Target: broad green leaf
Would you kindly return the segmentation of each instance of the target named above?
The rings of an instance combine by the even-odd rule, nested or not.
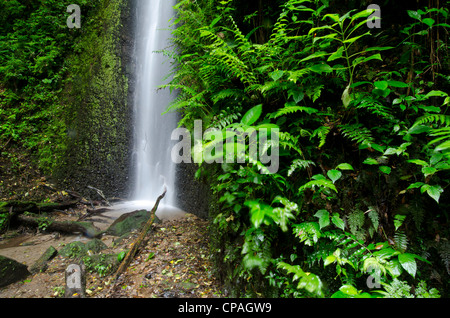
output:
[[[350,16],[353,11],[356,11],[356,9],[353,9],[349,11],[348,12],[341,16],[340,15],[339,22],[343,22],[344,21]]]
[[[438,90],[433,90],[431,91],[424,96],[424,99],[426,99],[430,97],[443,97],[448,96],[448,94],[442,91]]]
[[[351,298],[350,296],[346,294],[339,290],[339,291],[336,292],[331,295],[331,298]]]
[[[345,226],[345,224],[343,220],[340,217],[338,213],[334,213],[331,219],[331,220],[334,225],[342,230],[344,230]]]
[[[426,191],[428,195],[432,198],[438,203],[439,203],[439,199],[441,194],[444,191],[440,185],[433,185],[435,186],[430,186]]]
[[[338,170],[332,169],[327,172],[327,176],[332,180],[333,184],[339,179],[342,177],[342,172]]]
[[[391,276],[395,278],[401,275],[402,271],[402,267],[399,262],[398,259],[393,259],[388,262],[387,262],[385,266],[391,275]]]
[[[353,296],[358,294],[358,291],[354,286],[350,285],[343,285],[339,290],[348,295]]]
[[[327,18],[331,18],[334,22],[339,22],[339,14],[327,14],[321,19],[324,20]]]
[[[417,11],[407,10],[408,15],[412,18],[416,19],[420,21],[421,20],[421,16],[420,15]]]
[[[379,89],[382,90],[384,90],[388,88],[388,82],[386,81],[376,81],[375,83],[374,81],[374,86]]]
[[[345,170],[354,170],[354,169],[350,164],[346,163],[343,163],[339,164],[336,168],[336,169]]]
[[[316,186],[327,188],[329,188],[336,192],[337,193],[338,192],[336,188],[332,182],[328,180],[324,179],[319,179],[321,180],[314,180],[310,181],[304,185],[299,188],[299,192],[301,192],[308,188],[313,188]]]
[[[318,51],[320,52],[316,52],[300,60],[300,62],[302,62],[319,57],[325,56],[329,54],[328,52],[322,51]]]
[[[363,164],[373,165],[377,165],[379,164],[377,160],[373,158],[367,158],[364,162],[363,160]]]
[[[391,172],[391,168],[387,166],[379,166],[379,170],[384,173],[389,175]]]
[[[329,257],[328,255],[324,261],[324,265],[325,267],[335,262],[336,261],[336,257],[333,255],[329,255]]]
[[[333,68],[329,65],[325,63],[319,63],[321,64],[316,64],[308,68],[312,71],[318,73],[326,72],[330,72],[333,71]]]
[[[314,294],[319,297],[323,297],[323,290],[322,292],[323,285],[320,279],[317,275],[310,273],[305,273],[305,274],[301,279],[297,287],[300,289],[305,289],[309,292]]]
[[[312,27],[308,33],[308,35],[312,35],[311,34],[316,32],[320,30],[329,29],[334,30],[332,31],[336,31],[330,26],[328,25],[324,25],[326,26],[322,26],[313,28]]]
[[[368,61],[376,59],[377,60],[381,60],[382,62],[382,58],[380,54],[378,53],[363,59],[360,63],[364,63]]]
[[[405,88],[409,87],[409,85],[403,82],[399,81],[387,81],[388,85],[392,87]]]
[[[426,18],[422,20],[422,22],[430,27],[432,27],[435,22],[435,20],[431,18]]]
[[[370,47],[364,50],[364,52],[374,51],[378,51],[389,50],[394,48],[396,47],[391,47],[388,46],[384,47]]]
[[[269,74],[269,75],[273,80],[274,81],[276,82],[277,81],[284,75],[284,71],[280,70],[277,70]]]
[[[342,46],[340,46],[337,51],[332,54],[328,57],[327,61],[332,61],[342,57],[344,49],[344,47]]]
[[[370,35],[370,32],[366,32],[366,33],[352,38],[344,40],[343,43],[351,44],[352,43],[364,36],[369,35]]]
[[[438,170],[434,167],[422,167],[422,170],[421,170],[424,175],[424,177],[426,177],[430,175],[432,175]]]
[[[441,144],[435,148],[435,151],[440,151],[445,150],[450,148],[450,140],[448,141],[446,141]]]
[[[314,216],[318,218],[319,218],[319,223],[320,229],[321,229],[329,225],[330,223],[329,212],[326,210],[319,210]]]
[[[251,125],[258,120],[262,113],[262,104],[261,104],[252,108],[248,111],[246,113],[241,120],[241,123],[245,125]]]
[[[412,184],[407,188],[407,190],[410,189],[419,188],[425,184],[422,182],[416,182]]]
[[[428,166],[428,163],[423,160],[419,159],[410,159],[412,160],[407,160],[407,162],[412,163],[423,166]]]
[[[383,260],[392,257],[392,256],[400,254],[401,253],[391,248],[384,248],[380,250],[373,253],[376,256]]]
[[[384,153],[385,149],[385,146],[382,146],[375,143],[370,143],[370,147],[377,151],[382,152],[380,153]]]
[[[384,155],[387,155],[398,154],[398,149],[396,148],[388,148],[384,153]]]
[[[417,268],[417,264],[415,260],[415,256],[413,254],[407,253],[403,253],[398,256],[398,259],[401,265],[411,276],[415,277],[416,272]]]
[[[363,267],[364,272],[370,273],[373,274],[375,270],[376,275],[377,274],[380,274],[382,271],[385,275],[386,271],[386,270],[384,266],[380,263],[376,257],[369,257],[364,260]]]
[[[246,201],[244,204],[250,208],[251,218],[251,223],[252,221],[254,228],[258,228],[264,220],[265,214],[265,209],[261,206],[259,202],[255,200],[250,200],[252,201]]]

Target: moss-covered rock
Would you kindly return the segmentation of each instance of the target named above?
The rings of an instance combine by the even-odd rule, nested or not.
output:
[[[41,256],[30,268],[30,272],[34,274],[35,273],[43,272],[47,269],[48,265],[48,262],[54,258],[58,253],[58,251],[52,246],[50,246]]]
[[[121,215],[118,219],[115,220],[106,231],[106,233],[111,235],[118,236],[122,236],[127,234],[135,230],[140,229],[142,225],[150,219],[150,212],[145,210],[140,210]],[[160,220],[155,216],[155,222],[160,222]]]
[[[91,240],[85,244],[85,248],[86,252],[89,251],[90,251],[95,254],[100,252],[105,249],[108,248],[106,244],[100,240],[98,239],[95,239]]]
[[[84,256],[86,254],[85,245],[85,244],[79,241],[75,241],[65,245],[59,252],[59,255],[69,258],[75,258]]]
[[[94,239],[84,243],[79,241],[75,241],[68,244],[63,247],[59,252],[61,256],[69,258],[79,258],[84,256],[88,254],[96,254],[109,247],[105,243],[98,239]]]
[[[27,266],[7,257],[0,255],[0,288],[23,279],[29,275],[30,273],[27,268]]]

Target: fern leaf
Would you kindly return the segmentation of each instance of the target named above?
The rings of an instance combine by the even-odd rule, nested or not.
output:
[[[310,167],[311,166],[315,166],[315,164],[313,161],[307,160],[295,159],[289,168],[288,172],[288,176],[291,176],[294,172],[296,170],[300,168],[302,169],[306,169]]]
[[[347,222],[349,226],[350,230],[351,233],[358,239],[364,239],[365,235],[365,232],[363,228],[365,217],[364,212],[358,209],[357,209],[353,211],[347,216]]]
[[[312,114],[317,112],[318,110],[314,108],[310,107],[306,107],[302,106],[292,105],[289,103],[287,103],[284,107],[278,110],[273,116],[273,118],[277,118],[282,116],[300,111],[301,112],[305,112],[309,114]]]
[[[299,147],[297,146],[298,142],[298,136],[294,136],[287,132],[280,132],[279,135],[279,144],[285,149],[290,149],[295,150],[298,154],[303,155],[303,153]]]
[[[441,124],[446,126],[450,126],[450,115],[436,114],[431,114],[429,115],[423,116],[417,119],[413,126],[411,127],[413,127],[424,124],[431,123]]]
[[[360,145],[369,145],[374,142],[374,139],[371,134],[370,130],[365,127],[361,124],[360,123],[358,124],[345,124],[337,126],[340,128],[340,129],[343,136],[355,142]]]
[[[330,131],[330,127],[326,126],[322,126],[313,131],[313,132],[311,135],[310,139],[315,138],[313,137],[318,136],[319,138],[319,143],[318,148],[320,148],[325,144],[327,135]]]
[[[399,231],[394,234],[394,245],[396,249],[403,253],[406,251],[408,244],[408,239],[405,233],[401,231]]]
[[[357,107],[357,109],[367,109],[370,113],[371,114],[380,117],[389,121],[393,120],[394,116],[392,115],[390,107],[385,106],[381,104],[371,101],[362,101]]]

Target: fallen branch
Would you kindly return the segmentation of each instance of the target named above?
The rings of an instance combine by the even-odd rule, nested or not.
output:
[[[81,221],[87,218],[110,211],[110,209],[108,208],[101,208],[97,209],[87,209],[87,213],[79,217],[77,221]]]
[[[88,186],[86,187],[97,192],[98,195],[105,201],[108,206],[112,206],[111,205],[108,200],[104,195],[102,191],[101,190],[91,186]]]
[[[0,213],[6,213],[10,212],[12,207],[12,213],[15,214],[26,212],[37,212],[35,213],[44,212],[49,212],[57,210],[63,210],[72,207],[76,206],[79,200],[71,201],[60,203],[49,203],[43,202],[23,201],[15,200],[13,201],[0,202]]]
[[[42,228],[49,232],[72,233],[81,233],[86,236],[91,238],[100,236],[103,232],[99,229],[89,222],[65,221],[54,221],[50,219],[44,218],[35,218],[23,215],[19,215],[17,218],[20,223],[27,227]]]
[[[120,266],[115,274],[115,279],[116,281],[119,277],[126,269],[135,255],[152,225],[154,221],[159,202],[163,199],[165,195],[167,190],[165,189],[163,193],[158,197],[156,202],[154,206],[150,212],[150,218],[144,226],[140,233],[138,237],[133,243],[131,248],[123,260]]]

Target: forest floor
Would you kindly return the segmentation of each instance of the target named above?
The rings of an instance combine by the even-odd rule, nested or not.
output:
[[[125,272],[114,282],[112,274],[102,277],[96,272],[86,271],[86,296],[96,298],[172,298],[205,297],[210,298],[227,296],[222,292],[219,282],[214,278],[209,253],[207,229],[208,221],[199,218],[191,214],[187,214],[182,218],[155,223],[147,237],[148,241],[138,252]],[[65,268],[74,261],[59,255],[49,262],[47,271],[32,275],[23,280],[0,289],[0,298],[36,298],[63,297],[65,288]],[[62,246],[73,240],[87,240],[73,235],[65,236],[52,234],[34,233],[17,236],[11,239],[0,241],[0,254],[14,259],[27,265],[31,265],[51,245],[60,250]],[[109,247],[101,253],[116,253],[129,248],[137,236],[136,232],[116,245],[111,243],[118,237],[103,236],[102,241]]]
[[[191,214],[187,214],[181,218],[154,224],[149,234],[147,243],[140,249],[127,269],[120,277],[117,283],[113,281],[113,273],[102,277],[96,272],[86,271],[86,296],[95,298],[118,297],[143,297],[147,298],[174,297],[226,297],[218,281],[214,279],[209,247],[208,222]],[[0,153],[0,200],[29,200],[37,202],[57,202],[64,198],[62,192],[55,192],[46,179],[32,163],[30,157],[17,149],[9,147],[9,151]],[[59,251],[65,245],[76,240],[86,242],[87,238],[76,235],[62,235],[19,228],[0,235],[0,255],[6,256],[30,267],[51,245]],[[32,298],[63,297],[65,287],[65,268],[75,260],[58,255],[49,262],[47,271],[29,276],[22,281],[0,288],[0,298]],[[119,238],[107,235],[100,238],[109,248],[102,253],[118,253],[129,248],[137,235],[137,231],[129,237],[117,243]],[[51,212],[56,221],[75,220],[87,210],[85,205],[60,212]],[[12,163],[12,157],[19,158]],[[0,146],[6,146],[2,140]]]

